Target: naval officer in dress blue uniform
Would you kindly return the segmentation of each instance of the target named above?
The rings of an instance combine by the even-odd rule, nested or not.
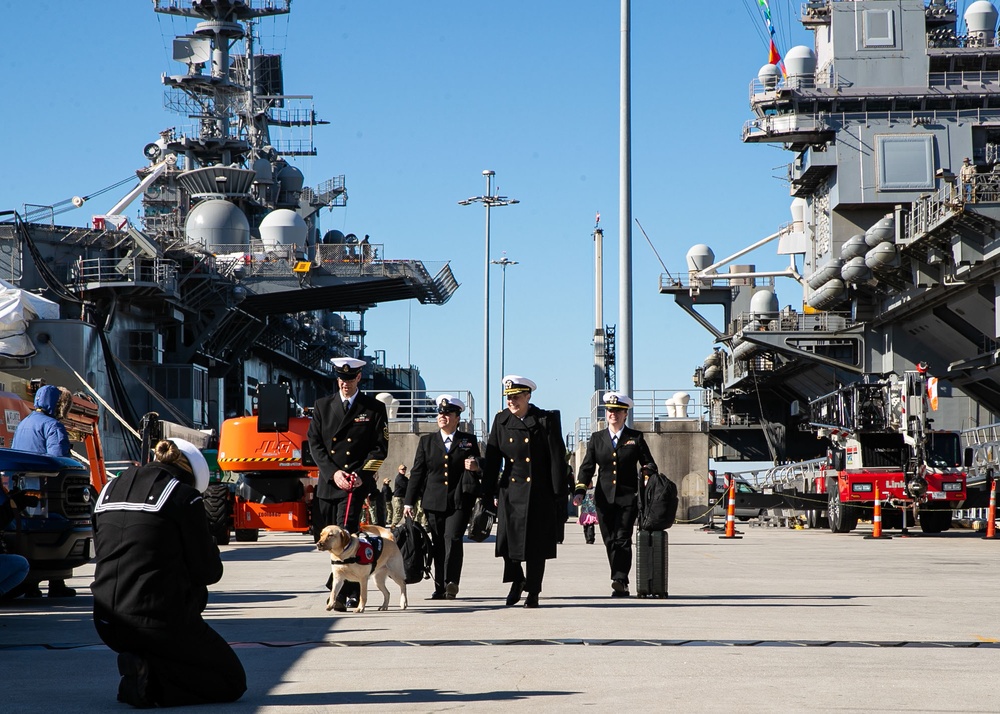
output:
[[[360,393],[358,389],[364,360],[351,358],[337,358],[332,360],[338,383],[338,393],[317,399],[308,431],[309,448],[319,470],[316,494],[314,534],[316,538],[326,525],[338,525],[353,533],[359,532],[362,509],[366,498],[376,491],[376,474],[388,452],[388,419],[385,405],[372,397]],[[357,584],[348,582],[335,597],[334,611],[346,611],[345,598],[358,593]]]
[[[495,497],[498,508],[496,556],[504,559],[503,581],[512,583],[505,605],[514,606],[526,591],[524,607],[538,607],[546,560],[556,557],[557,544],[562,542],[566,517],[567,465],[559,412],[543,410],[530,403],[530,398],[537,385],[531,380],[518,375],[507,375],[502,379],[507,408],[496,415],[487,441],[483,480],[484,497],[489,501]]]
[[[463,539],[475,497],[479,489],[479,445],[474,435],[457,429],[465,403],[450,394],[443,394],[437,398],[437,423],[440,431],[422,436],[418,444],[406,491],[404,513],[411,518],[415,516],[415,504],[422,498],[422,506],[428,518],[434,567],[434,590],[430,599],[454,599],[458,593],[463,561]]]
[[[607,550],[612,582],[612,597],[628,597],[629,571],[632,565],[632,533],[638,514],[637,495],[640,482],[639,467],[648,472],[656,472],[657,467],[642,433],[625,426],[628,411],[633,405],[633,400],[622,392],[612,391],[603,396],[608,427],[594,433],[588,443],[584,460],[579,470],[573,503],[579,506],[597,470],[597,483],[594,493],[594,498],[601,535]]]

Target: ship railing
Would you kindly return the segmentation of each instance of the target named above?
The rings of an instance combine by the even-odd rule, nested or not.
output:
[[[334,275],[341,276],[370,276],[381,277],[387,275],[384,263],[384,245],[364,243],[351,243],[321,244],[315,246],[314,265]]]
[[[962,202],[960,188],[951,182],[943,182],[940,188],[934,193],[922,195],[913,205],[912,210],[901,212],[901,228],[902,244],[907,245],[927,235],[955,213],[960,212]]]
[[[79,260],[71,264],[69,270],[69,281],[71,286],[84,287],[91,287],[95,284],[133,284],[137,286],[156,287],[166,292],[175,292],[177,285],[178,266],[175,261],[164,258],[102,258]]]
[[[761,331],[768,332],[835,332],[851,327],[853,323],[849,313],[827,312],[811,314],[799,313],[788,310],[771,313],[741,313],[732,320],[732,333]]]
[[[592,423],[590,417],[580,417],[575,420],[574,424],[573,431],[566,436],[566,444],[569,451],[575,451],[578,445],[584,445],[588,442],[592,432]]]
[[[693,388],[688,389],[669,389],[637,390],[632,393],[633,407],[629,410],[633,424],[644,424],[655,430],[657,423],[683,420],[707,423],[707,405],[704,390]],[[605,408],[603,400],[605,389],[593,393],[590,400],[589,425],[594,430],[606,428]],[[591,433],[577,433],[581,443],[588,441]]]
[[[744,142],[755,136],[770,136],[779,137],[791,134],[816,133],[828,132],[831,128],[826,118],[821,116],[814,116],[797,113],[770,115],[747,121],[743,126],[742,137]]]
[[[933,88],[967,87],[974,86],[983,88],[1000,86],[1000,71],[962,71],[956,72],[928,73],[928,85]]]
[[[751,80],[749,86],[749,97],[751,102],[760,99],[761,95],[765,95],[784,90],[795,90],[820,88],[825,89],[841,89],[850,87],[853,83],[835,72],[832,63],[828,63],[812,76],[781,77],[775,82],[762,82],[758,77]]]
[[[764,276],[742,275],[738,273],[715,273],[698,277],[694,277],[695,270],[689,272],[686,268],[682,271],[661,274],[659,280],[660,291],[663,292],[671,288],[678,288],[689,289],[693,288],[702,289],[716,287],[727,287],[739,285],[748,286],[774,287],[775,283],[774,276]]]
[[[769,115],[747,121],[742,129],[744,142],[748,137],[771,136],[778,138],[786,135],[827,131],[853,124],[883,123],[896,124],[908,124],[912,127],[943,122],[967,122],[973,124],[981,124],[1000,121],[1000,108],[974,108],[958,110],[912,110],[828,113],[823,111],[817,114],[795,113]]]
[[[416,432],[418,424],[436,423],[437,414],[437,399],[442,395],[446,394],[456,397],[467,405],[461,416],[462,421],[474,426],[476,421],[474,397],[469,390],[411,390],[387,389],[385,390],[366,390],[365,393],[385,403],[390,424],[397,424],[410,422],[413,426],[411,430]]]

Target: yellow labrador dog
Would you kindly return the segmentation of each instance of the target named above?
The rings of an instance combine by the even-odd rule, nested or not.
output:
[[[367,525],[362,529],[369,534],[381,536],[382,549],[372,563],[370,547],[363,545],[359,538],[338,526],[332,525],[324,528],[316,545],[318,550],[328,551],[331,555],[332,585],[326,608],[329,612],[333,607],[335,595],[346,580],[360,583],[360,593],[355,613],[365,612],[369,574],[374,574],[375,582],[384,599],[379,611],[388,610],[390,597],[385,578],[391,578],[401,589],[400,608],[405,610],[407,606],[407,597],[403,558],[395,542],[384,534],[392,535],[387,529]]]

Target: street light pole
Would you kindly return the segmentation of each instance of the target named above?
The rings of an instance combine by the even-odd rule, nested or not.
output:
[[[483,393],[486,429],[489,428],[490,409],[489,356],[489,314],[490,278],[489,274],[490,258],[490,208],[520,203],[515,199],[510,199],[504,196],[493,195],[493,178],[496,173],[492,170],[485,170],[481,173],[486,179],[486,193],[481,196],[476,196],[457,202],[461,205],[468,205],[478,202],[482,203],[486,209],[485,240],[484,271],[484,362]]]
[[[502,375],[506,374],[504,365],[505,361],[505,279],[506,267],[510,265],[517,265],[519,261],[510,261],[505,254],[501,260],[491,260],[492,264],[500,265],[502,269],[501,306],[501,341],[500,348],[501,352],[500,359],[501,357],[500,370]]]

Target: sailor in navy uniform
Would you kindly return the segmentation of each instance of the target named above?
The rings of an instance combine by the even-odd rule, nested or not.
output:
[[[435,588],[430,599],[454,599],[458,592],[463,562],[463,539],[469,520],[473,503],[479,489],[479,445],[474,435],[457,429],[465,403],[450,394],[444,394],[437,398],[437,423],[440,431],[422,436],[418,444],[405,496],[404,516],[415,517],[415,504],[422,498],[423,509],[427,515],[431,537]]]
[[[498,506],[496,556],[504,558],[503,582],[512,583],[505,604],[510,607],[520,601],[522,593],[527,592],[524,607],[537,607],[546,560],[556,557],[557,544],[562,542],[566,517],[567,465],[559,412],[542,410],[528,402],[537,385],[531,380],[518,375],[508,375],[502,380],[508,408],[496,414],[487,442],[483,479],[484,498],[495,498]]]
[[[599,526],[606,549],[611,570],[612,597],[628,597],[629,575],[632,564],[632,533],[638,514],[639,465],[646,472],[656,472],[657,468],[642,433],[625,426],[629,408],[633,407],[633,399],[620,392],[608,392],[603,396],[608,427],[594,433],[588,443],[584,460],[579,469],[573,504],[579,506],[591,484],[596,469],[598,474],[594,497]]]
[[[383,403],[358,391],[363,360],[348,358],[332,359],[338,383],[338,393],[317,399],[308,431],[308,441],[311,454],[319,469],[316,493],[314,534],[317,538],[323,527],[336,524],[355,534],[359,531],[363,505],[368,495],[376,491],[376,474],[388,452],[388,422],[386,408]],[[338,593],[333,606],[336,611],[345,611],[345,598],[359,593],[358,584],[349,582]]]

